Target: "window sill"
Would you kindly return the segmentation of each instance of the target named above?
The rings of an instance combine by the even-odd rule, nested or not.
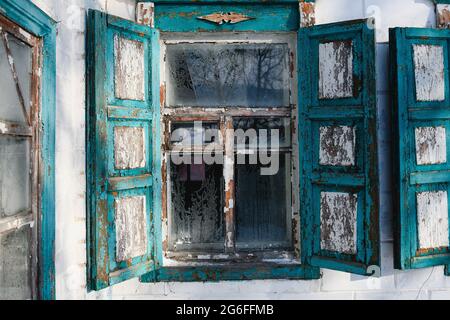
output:
[[[266,263],[262,264],[248,263],[242,263],[231,266],[216,265],[202,266],[166,266],[140,277],[140,281],[145,283],[154,282],[209,282],[228,281],[251,280],[269,280],[274,279],[297,280],[312,280],[320,278],[320,269],[316,267],[312,267],[308,265],[294,264],[282,264]]]

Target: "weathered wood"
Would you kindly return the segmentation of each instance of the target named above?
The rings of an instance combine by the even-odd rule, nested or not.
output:
[[[437,22],[436,24],[438,29],[446,29],[450,28],[450,4],[436,4],[436,10],[437,16],[436,14]]]
[[[148,236],[147,232],[146,205],[146,196],[137,196],[135,197],[119,198],[115,200],[115,212],[116,234],[116,261],[126,261],[130,259],[144,255],[147,251]]]
[[[326,99],[345,98],[353,96],[353,45],[352,41],[333,41],[319,44],[319,99]]]
[[[299,4],[300,18],[300,27],[302,28],[314,26],[316,22],[315,11],[315,3],[311,2],[300,2]]]
[[[413,45],[415,74],[416,96],[417,101],[443,101],[445,98],[444,64],[444,51],[442,46],[432,45],[425,45],[418,44]]]
[[[434,192],[423,192],[417,193],[417,213],[418,229],[419,249],[428,249],[445,247],[449,247],[449,241],[448,200],[447,191],[436,191]]]
[[[88,282],[90,289],[99,290],[154,270],[157,260],[162,260],[158,243],[160,234],[159,218],[160,198],[160,168],[158,152],[150,152],[159,148],[159,95],[150,95],[159,85],[159,33],[146,26],[91,10],[88,19],[87,73],[88,89],[88,168],[89,224],[88,243],[90,252]],[[150,243],[156,244],[150,248]]]
[[[145,101],[145,66],[144,43],[139,41],[127,39],[117,35],[114,40],[115,66],[115,97],[124,100],[130,100]]]
[[[115,169],[132,169],[145,167],[146,163],[146,144],[145,129],[141,127],[123,127],[114,127],[114,149]]]
[[[343,166],[355,166],[356,150],[356,128],[347,126],[328,126],[319,128],[320,134],[320,140],[319,161],[320,165]]]
[[[418,165],[426,165],[446,163],[447,159],[446,134],[445,127],[440,126],[438,127],[421,127],[415,128],[416,154],[416,160]]]
[[[227,117],[223,128],[222,128],[222,135],[224,138],[224,147],[225,151],[224,168],[225,196],[224,212],[225,218],[225,252],[234,252],[235,248],[235,207],[235,191],[234,168],[235,157],[234,156],[234,139],[233,120],[231,117]]]
[[[321,219],[321,225],[320,229],[321,239],[321,249],[346,254],[356,254],[357,250],[357,195],[355,194],[332,192],[321,192],[321,207],[320,211]]]
[[[140,24],[148,26],[153,28],[154,26],[154,3],[150,2],[138,2],[136,6],[136,22]]]

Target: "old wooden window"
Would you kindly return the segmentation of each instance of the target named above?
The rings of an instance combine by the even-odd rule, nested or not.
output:
[[[367,275],[379,271],[378,186],[376,135],[376,98],[374,58],[375,36],[367,21],[355,21],[299,29],[298,1],[288,1],[278,4],[235,5],[245,14],[231,15],[246,22],[228,23],[229,14],[215,13],[216,5],[190,3],[175,5],[160,0],[154,17],[157,30],[90,10],[88,26],[88,118],[89,280],[91,289],[99,289],[137,276],[143,282],[258,279],[276,278],[307,279],[320,277],[320,267]]]
[[[393,165],[395,169],[394,186],[396,193],[396,251],[395,260],[396,268],[404,269],[419,268],[450,264],[449,200],[450,186],[449,144],[450,140],[449,129],[450,110],[449,71],[449,54],[450,32],[446,30],[418,29],[413,28],[397,28],[390,31],[391,63],[391,78],[393,91],[393,113],[395,145]]]
[[[297,154],[292,117],[297,111],[295,90],[296,74],[290,71],[291,66],[296,65],[295,35],[279,34],[252,35],[243,33],[232,35],[202,33],[194,35],[166,33],[162,35],[162,85],[165,101],[163,111],[164,158],[163,165],[165,169],[163,196],[166,200],[163,224],[164,242],[168,244],[164,254],[168,263],[183,265],[208,260],[217,261],[261,261],[268,258],[277,259],[299,259],[299,240],[292,237],[299,233],[292,229],[293,221],[298,213],[298,202],[292,199],[298,191],[292,178],[296,169],[294,162]],[[272,160],[277,162],[273,172],[264,175],[264,168],[269,171]],[[268,159],[261,159],[265,152]]]
[[[38,233],[39,169],[39,136],[38,132],[39,110],[39,76],[41,44],[40,40],[0,15],[0,89],[2,93],[0,101],[0,256],[0,299],[30,299],[38,297],[37,264]]]

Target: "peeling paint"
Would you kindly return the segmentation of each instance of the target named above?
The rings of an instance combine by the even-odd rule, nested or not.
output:
[[[413,45],[415,74],[416,96],[417,101],[443,101],[445,98],[444,63],[444,51],[442,46],[434,45],[429,45],[415,44]]]
[[[423,192],[417,193],[417,211],[418,231],[419,249],[427,249],[445,247],[449,247],[449,241],[448,200],[447,191],[434,191],[432,192]]]
[[[347,126],[328,126],[319,128],[320,134],[320,140],[319,161],[320,165],[343,166],[354,166],[356,156],[355,152],[356,148],[356,128]]]
[[[154,27],[154,3],[150,2],[138,2],[136,6],[136,19],[137,23],[148,26],[152,28]]]
[[[300,16],[300,27],[304,28],[305,27],[309,27],[314,26],[316,22],[315,13],[315,3],[307,2],[300,2],[299,4]]]
[[[446,135],[446,131],[445,127],[419,127],[415,128],[416,160],[418,165],[426,165],[446,163],[447,159]]]
[[[441,29],[446,29],[450,28],[450,5],[448,4],[438,4],[436,5],[437,19],[437,27]]]
[[[144,43],[139,41],[127,39],[119,36],[115,36],[114,41],[115,67],[115,96],[120,99],[127,100],[145,101],[145,64]]]
[[[129,169],[142,168],[146,166],[146,141],[144,128],[138,127],[114,127],[114,151],[115,169]]]
[[[116,261],[126,261],[130,259],[144,255],[147,251],[147,245],[148,241],[147,236],[146,201],[146,196],[138,196],[134,197],[119,198],[115,200],[115,211],[116,233]]]
[[[334,42],[321,43],[319,46],[319,98],[322,99],[347,98],[353,96],[353,41],[336,41]]]
[[[351,254],[357,254],[357,228],[356,224],[357,218],[357,200],[358,198],[356,194],[332,192],[321,192],[321,205],[320,210],[321,224],[320,228],[321,234],[321,249],[340,253]]]

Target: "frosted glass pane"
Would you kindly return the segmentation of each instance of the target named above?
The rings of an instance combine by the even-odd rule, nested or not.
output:
[[[223,246],[224,236],[223,205],[223,166],[219,165],[191,164],[174,165],[172,162],[171,167],[171,205],[172,211],[171,238],[171,244],[174,249],[184,248],[187,245],[197,244],[218,243]]]
[[[13,121],[13,122],[26,123],[20,104],[14,80],[11,71],[3,41],[0,41],[0,90],[1,94],[0,105],[0,120]]]
[[[18,300],[31,299],[31,277],[30,258],[31,252],[30,248],[31,238],[31,230],[28,226],[10,233],[0,235],[0,300]]]
[[[11,35],[7,38],[9,39],[9,44],[15,63],[16,70],[18,75],[20,87],[24,100],[26,108],[28,115],[31,104],[31,94],[30,96],[31,88],[32,62],[32,48]]]
[[[167,46],[168,80],[168,87],[167,102],[169,106],[226,107],[240,106],[245,107],[289,107],[289,53],[288,46],[283,44],[215,44],[199,43],[197,44],[180,44]]]
[[[0,217],[9,216],[14,215],[24,210],[30,209],[30,143],[28,139],[19,138],[4,136],[0,136]]]

